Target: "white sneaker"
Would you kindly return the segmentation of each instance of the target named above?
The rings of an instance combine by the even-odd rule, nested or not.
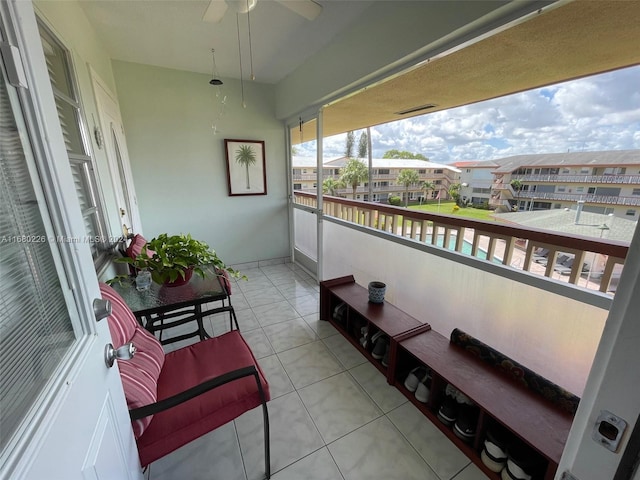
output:
[[[510,457],[507,461],[507,466],[502,471],[501,476],[503,480],[531,480],[532,476],[527,473],[519,466],[513,462]]]
[[[415,392],[421,379],[426,372],[426,367],[416,367],[412,369],[406,378],[404,384],[405,388],[411,392]]]
[[[431,377],[430,372],[427,372],[423,379],[419,383],[415,392],[415,396],[417,400],[423,403],[427,403],[429,398],[431,383]]]

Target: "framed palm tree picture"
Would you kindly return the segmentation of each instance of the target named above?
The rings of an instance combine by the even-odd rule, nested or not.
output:
[[[230,196],[247,195],[267,195],[266,175],[265,141],[225,139],[225,148],[227,167],[228,188]]]

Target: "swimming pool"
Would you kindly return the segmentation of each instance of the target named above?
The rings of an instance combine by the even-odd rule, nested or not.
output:
[[[463,243],[461,253],[466,254],[464,255],[472,256],[472,252],[473,244],[463,239]],[[455,235],[452,235],[450,238],[449,244],[447,248],[449,250],[456,251],[456,243],[457,239]],[[487,260],[487,252],[479,247],[477,254],[475,258],[483,259]],[[444,240],[444,234],[438,235],[436,246],[443,248]],[[502,264],[502,260],[499,258],[494,256],[492,261],[495,263]]]

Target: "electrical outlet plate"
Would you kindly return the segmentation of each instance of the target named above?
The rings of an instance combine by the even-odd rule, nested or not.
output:
[[[592,438],[599,444],[611,451],[616,452],[617,450],[627,425],[625,420],[610,412],[602,409],[592,432]]]

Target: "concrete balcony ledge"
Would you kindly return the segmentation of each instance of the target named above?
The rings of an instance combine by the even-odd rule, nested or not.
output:
[[[572,275],[548,274],[547,267],[534,262],[533,255],[536,247],[544,245],[557,256],[559,252],[573,252],[578,257],[592,251],[604,252],[624,263],[628,245],[476,221],[324,196],[320,213],[315,196],[296,191],[294,205],[296,249],[314,253],[321,241],[320,258],[316,259],[320,280],[354,274],[357,283],[365,287],[371,281],[378,280],[387,283],[385,302],[393,304],[420,321],[429,323],[434,330],[447,337],[454,328],[460,328],[577,395],[581,397],[612,302],[612,295],[583,285],[585,278],[580,276],[575,283],[569,281]],[[322,214],[322,236],[317,236],[317,213]],[[442,240],[452,248],[441,248]],[[595,288],[599,284],[590,278]]]

